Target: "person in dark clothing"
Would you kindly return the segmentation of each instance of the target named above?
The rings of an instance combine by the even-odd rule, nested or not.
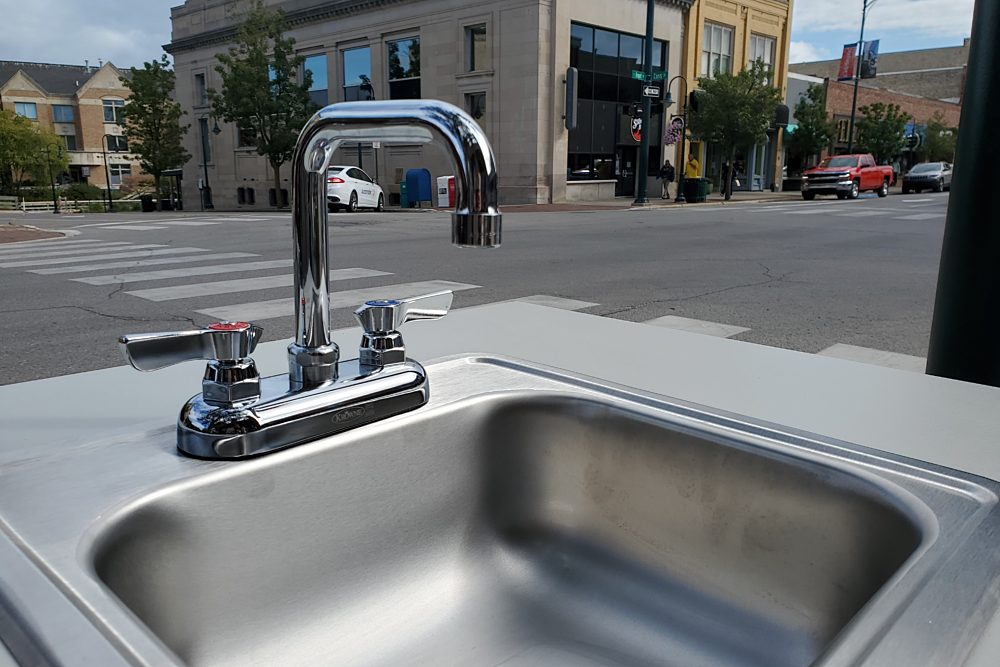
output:
[[[661,180],[661,199],[670,199],[669,185],[674,181],[675,175],[675,169],[668,158],[661,167],[658,174],[658,178]]]

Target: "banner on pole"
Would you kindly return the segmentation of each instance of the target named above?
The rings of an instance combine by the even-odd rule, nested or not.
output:
[[[876,77],[879,40],[863,42],[860,59],[860,79],[870,79]]]
[[[846,81],[853,80],[855,74],[856,60],[856,53],[857,43],[844,45],[837,78],[837,81]]]

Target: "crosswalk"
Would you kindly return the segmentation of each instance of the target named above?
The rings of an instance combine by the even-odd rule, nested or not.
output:
[[[925,204],[939,201],[933,198],[924,198],[917,200],[908,199],[900,200],[890,200],[890,204],[871,207],[862,201],[789,202],[769,205],[753,204],[728,204],[720,206],[692,207],[684,208],[685,212],[696,212],[708,214],[718,214],[722,212],[739,212],[743,214],[775,217],[788,216],[792,219],[817,215],[839,218],[879,218],[902,221],[918,221],[943,220],[946,216],[946,211],[927,211],[924,206],[918,206],[914,204]]]
[[[0,269],[17,270],[41,276],[55,276],[77,285],[102,287],[118,285],[126,296],[152,302],[185,301],[184,307],[196,313],[218,320],[242,320],[258,322],[293,316],[294,306],[290,297],[293,280],[291,259],[266,259],[250,252],[217,252],[202,247],[171,247],[161,244],[70,237],[66,239],[11,244],[0,249]],[[393,273],[378,268],[350,267],[330,270],[329,280],[337,284],[330,294],[331,310],[348,312],[367,300],[382,298],[406,298],[447,289],[459,293],[481,289],[480,285],[441,279],[409,282],[393,282]],[[818,352],[822,355],[918,372],[923,369],[922,358],[839,344]],[[728,338],[740,335],[752,330],[738,324],[714,322],[671,315],[648,320],[645,324],[698,334]],[[550,307],[578,311],[593,308],[601,304],[556,295],[534,294],[514,300]],[[286,293],[280,298],[245,300],[246,296],[259,297],[262,290],[282,290]],[[221,276],[240,272],[250,276],[207,280],[206,276]],[[234,303],[211,302],[213,297],[238,301]]]

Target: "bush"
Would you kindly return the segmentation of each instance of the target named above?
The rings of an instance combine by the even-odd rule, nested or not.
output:
[[[104,199],[106,195],[104,190],[92,184],[80,182],[70,184],[62,189],[62,196],[71,201],[88,200],[99,200]]]
[[[20,196],[23,201],[31,202],[48,201],[52,200],[51,188],[40,186],[32,186],[28,187],[22,187],[20,190]]]

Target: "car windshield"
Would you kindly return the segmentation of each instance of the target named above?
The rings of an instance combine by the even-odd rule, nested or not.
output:
[[[910,173],[916,174],[925,173],[929,173],[941,171],[942,167],[941,163],[924,163],[917,165],[912,169]]]
[[[347,167],[330,167],[328,170],[328,175],[334,175],[339,174],[344,171]]]
[[[839,157],[830,157],[823,160],[819,165],[820,168],[835,167],[853,167],[857,165],[857,157],[852,157],[841,156]]]

